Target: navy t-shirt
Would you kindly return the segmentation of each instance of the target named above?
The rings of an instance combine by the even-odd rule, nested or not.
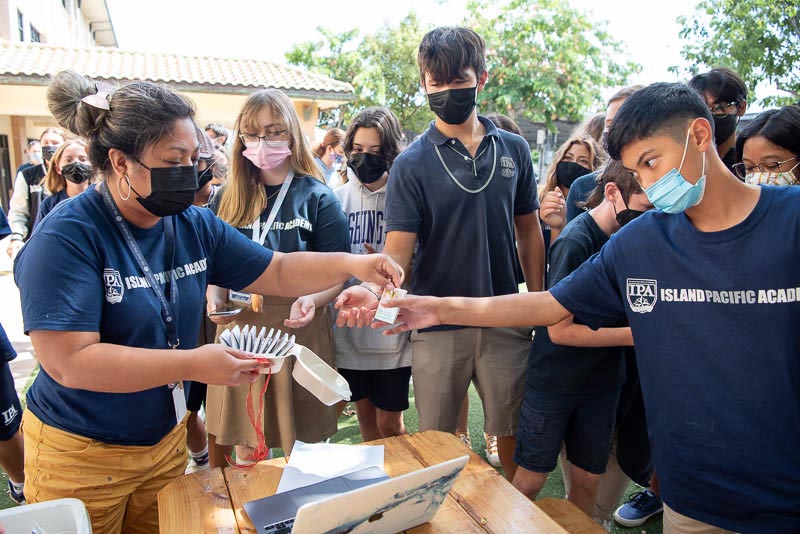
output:
[[[722,232],[698,232],[685,214],[671,215],[651,210],[617,232],[598,254],[550,291],[566,309],[595,328],[627,318],[632,326],[655,466],[664,501],[679,513],[729,530],[745,532],[800,532],[800,338],[797,334],[800,317],[800,188],[763,187],[755,210],[741,223]]]
[[[17,355],[1,324],[0,327],[0,361],[4,361],[8,362],[14,359]],[[0,239],[3,239],[12,233],[8,221],[4,212],[0,208]]]
[[[18,255],[14,267],[15,280],[20,289],[25,331],[41,330],[99,332],[101,342],[142,348],[167,349],[167,336],[159,303],[98,192],[93,188],[63,204],[44,220]],[[249,285],[267,268],[272,258],[272,252],[251,242],[205,209],[192,207],[175,218],[176,247],[174,265],[179,297],[176,317],[182,350],[196,346],[205,291],[208,284],[240,289]],[[120,394],[94,392],[63,387],[42,368],[27,395],[28,406],[44,423],[69,432],[108,443],[130,445],[154,445],[176,425],[172,394],[166,385],[140,392]],[[132,233],[159,282],[167,282],[163,220],[146,230],[129,224]]]
[[[593,172],[575,180],[570,188],[566,201],[567,206],[567,210],[566,214],[567,222],[571,221],[587,209],[579,206],[580,203],[586,202],[592,191],[596,188],[599,172]]]
[[[264,245],[272,250],[288,253],[302,251],[329,252],[350,252],[348,221],[334,192],[315,177],[295,176],[270,230],[267,235]],[[265,186],[268,198],[267,205],[260,216],[261,231],[263,235],[270,212],[278,196],[281,185]],[[218,210],[220,201],[224,193],[224,187],[214,196],[209,207],[215,214]],[[252,223],[237,229],[247,238],[252,239]]]
[[[537,327],[528,361],[527,384],[534,388],[546,391],[577,393],[592,393],[621,387],[625,379],[624,347],[571,347],[555,344],[550,340],[547,327]],[[599,251],[608,240],[608,236],[603,232],[589,213],[584,213],[568,224],[550,248],[547,287],[551,288]],[[583,324],[579,317],[574,319],[575,324]],[[625,322],[621,321],[615,326],[625,326]]]
[[[34,228],[39,225],[43,218],[52,211],[52,209],[63,201],[69,198],[65,189],[43,199],[39,207],[39,208],[34,225]]]
[[[419,248],[415,257],[411,279],[411,292],[420,295],[481,297],[518,293],[517,267],[518,263],[515,241],[514,216],[533,213],[539,206],[528,143],[521,136],[496,128],[488,119],[478,117],[487,132],[478,149],[474,161],[459,140],[448,138],[431,123],[429,129],[398,156],[391,168],[386,201],[387,232],[398,231],[411,232],[417,235]],[[491,181],[481,193],[474,194],[464,191],[448,173],[447,168],[466,189],[475,190],[485,185],[491,176]],[[446,169],[436,152],[436,148],[446,164]]]

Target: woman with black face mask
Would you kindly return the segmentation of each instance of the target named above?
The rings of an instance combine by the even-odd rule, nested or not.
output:
[[[408,408],[408,394],[411,371],[411,348],[407,336],[384,336],[381,332],[366,328],[334,327],[336,358],[339,371],[348,381],[356,408],[361,435],[364,441],[369,441],[404,434],[403,411]],[[350,223],[350,251],[355,254],[371,254],[382,250],[386,239],[385,212],[386,191],[391,165],[403,147],[403,134],[396,116],[387,108],[370,108],[360,112],[351,123],[344,138],[344,151],[347,158],[348,182],[334,190]],[[357,290],[380,294],[381,288],[353,278],[348,285],[361,287]]]
[[[52,163],[40,185],[51,194],[43,200],[38,210],[34,227],[38,225],[42,220],[56,205],[85,191],[91,183],[93,176],[93,167],[89,161],[86,149],[86,142],[79,138],[67,141],[59,146],[52,158]]]
[[[290,297],[322,291],[356,276],[379,284],[402,283],[401,269],[387,257],[305,253],[281,254],[254,243],[206,210],[192,206],[198,183],[196,163],[200,149],[191,101],[166,87],[146,82],[133,82],[116,89],[66,70],[55,76],[48,89],[49,110],[62,126],[89,140],[89,159],[104,180],[61,206],[44,219],[16,259],[14,273],[20,290],[25,331],[29,333],[41,369],[27,395],[28,407],[23,416],[27,502],[37,502],[66,497],[81,498],[90,514],[94,533],[158,532],[157,492],[185,470],[187,463],[184,379],[230,386],[254,382],[268,366],[246,353],[213,344],[197,347],[202,298],[208,283],[254,293]]]
[[[555,153],[551,164],[547,171],[545,185],[539,188],[540,212],[546,252],[551,243],[555,241],[566,224],[566,209],[565,202],[572,184],[576,179],[592,172],[601,165],[605,156],[605,151],[593,138],[582,135],[569,138]]]

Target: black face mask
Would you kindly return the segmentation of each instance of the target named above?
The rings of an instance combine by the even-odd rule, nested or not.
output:
[[[464,123],[468,119],[475,107],[476,101],[477,86],[473,87],[460,89],[450,89],[434,93],[427,94],[430,108],[443,122],[452,125],[459,125]]]
[[[575,162],[562,162],[557,163],[556,170],[557,184],[566,188],[570,188],[575,180],[580,177],[591,173],[591,170]]]
[[[716,145],[718,146],[725,142],[735,133],[738,123],[739,118],[736,114],[719,117],[714,116],[713,119],[715,129],[714,134]]]
[[[193,203],[198,186],[197,167],[193,165],[170,167],[157,167],[151,168],[137,161],[141,165],[150,171],[151,179],[151,194],[145,198],[141,197],[135,189],[131,188],[137,196],[137,201],[152,214],[158,217],[165,217],[181,213],[190,207]]]
[[[44,162],[48,164],[57,150],[59,146],[42,145],[42,157]]]
[[[386,161],[381,157],[374,154],[361,152],[352,154],[349,159],[347,164],[353,171],[356,175],[359,181],[363,184],[370,184],[379,180],[388,169]]]
[[[609,132],[606,130],[604,130],[601,135],[601,144],[603,148],[606,153],[608,152],[608,136]]]
[[[626,209],[621,211],[617,212],[614,204],[615,216],[616,220],[621,227],[623,227],[630,222],[637,218],[641,215],[645,213],[644,211],[634,210],[629,208],[627,203],[623,199]]]
[[[199,173],[198,178],[198,186],[197,190],[200,190],[213,179],[214,175],[213,174],[212,167],[208,167]]]
[[[77,161],[62,167],[61,172],[65,179],[75,184],[81,184],[90,179],[93,173],[93,169],[90,164]]]

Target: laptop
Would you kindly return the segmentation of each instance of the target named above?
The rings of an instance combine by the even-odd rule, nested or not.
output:
[[[430,521],[434,516],[468,461],[467,455],[401,476],[390,479],[380,468],[371,467],[316,484],[246,503],[244,509],[260,534],[345,534],[394,534]]]

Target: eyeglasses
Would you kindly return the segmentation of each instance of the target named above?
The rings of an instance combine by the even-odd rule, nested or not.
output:
[[[272,131],[266,131],[265,135],[261,136],[254,134],[243,133],[239,134],[239,137],[245,145],[258,144],[261,140],[266,141],[278,140],[276,139],[280,138],[288,132],[287,128],[282,130]]]
[[[780,162],[762,162],[756,165],[747,166],[742,162],[734,164],[733,169],[740,178],[744,179],[746,175],[751,174],[758,170],[765,173],[778,173],[781,166],[785,163],[796,160],[800,157],[796,156]]]
[[[723,117],[727,116],[732,115],[738,112],[738,105],[739,105],[737,101],[733,101],[726,103],[721,103],[713,106],[709,108],[713,116],[718,117]]]

